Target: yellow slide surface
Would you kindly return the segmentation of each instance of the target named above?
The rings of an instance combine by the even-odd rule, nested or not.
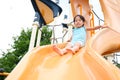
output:
[[[98,32],[92,37],[88,40],[85,46],[85,47],[82,48],[74,55],[70,53],[68,53],[62,56],[58,55],[52,48],[52,45],[49,45],[37,47],[31,51],[27,53],[26,54],[21,60],[11,73],[8,76],[5,80],[120,80],[120,70],[115,66],[104,59],[102,55],[109,54],[110,54],[113,52],[115,52],[120,51],[120,27],[117,25],[119,25],[116,20],[119,20],[120,18],[120,13],[118,9],[120,6],[120,1],[118,0],[100,0],[100,1],[104,15],[105,15],[105,21],[109,26],[111,28],[106,28],[102,29]],[[63,44],[58,44],[59,47],[63,49],[66,44],[67,43],[61,43]],[[115,14],[110,15],[112,11]],[[105,3],[108,4],[106,8],[106,6]],[[114,7],[117,6],[118,6],[118,8]],[[104,8],[105,10],[105,11],[103,10]],[[116,24],[113,23],[115,22]]]
[[[62,56],[59,55],[53,51],[52,46],[53,45],[49,45],[35,48],[35,49],[25,55],[20,62],[16,67],[9,75],[6,79],[7,80],[120,80],[120,74],[119,76],[120,71],[117,67],[112,64],[111,64],[108,62],[99,54],[93,49],[95,47],[100,45],[94,45],[93,41],[97,42],[97,36],[96,36],[91,39],[90,39],[86,45],[86,46],[81,49],[74,55],[70,54],[72,53],[67,53],[66,55]],[[106,49],[106,52],[111,50],[111,46],[115,46],[113,47],[116,48],[111,51],[117,50],[120,43],[118,44],[110,43],[114,41],[108,41],[104,41],[108,43],[105,44],[103,40],[102,49],[103,48],[107,48],[104,50],[105,49],[99,50],[101,51],[105,51]],[[107,30],[112,32],[112,33],[109,37],[113,40],[118,41],[120,41],[120,36],[119,34],[110,30],[109,30]],[[99,34],[96,35],[107,37],[105,38],[108,38],[108,35],[104,36],[103,34],[107,31],[105,30],[104,30]],[[64,44],[59,44],[58,46],[61,48],[62,48],[66,45]],[[103,46],[104,45],[108,45],[107,47]],[[113,38],[115,37],[116,39]],[[99,48],[101,49],[101,47]],[[102,43],[102,40],[101,41]]]

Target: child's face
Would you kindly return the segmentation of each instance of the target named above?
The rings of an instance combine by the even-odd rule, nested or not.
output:
[[[74,25],[76,26],[74,27],[82,27],[84,23],[82,19],[81,21],[81,19],[78,15],[75,19]]]

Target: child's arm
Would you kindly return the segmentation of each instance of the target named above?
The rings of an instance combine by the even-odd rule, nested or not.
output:
[[[91,27],[87,28],[89,27],[86,28],[87,31],[99,29],[101,28],[101,26],[97,26],[92,28]]]
[[[106,28],[108,27],[104,25],[102,26],[96,26],[92,28],[91,27],[87,28],[85,29],[89,31],[91,30],[94,30],[102,28]]]
[[[106,25],[101,26],[102,30],[104,28],[108,28],[108,26]]]

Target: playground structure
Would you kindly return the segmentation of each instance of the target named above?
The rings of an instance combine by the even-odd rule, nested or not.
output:
[[[120,71],[117,67],[110,63],[106,60],[103,57],[103,55],[111,54],[111,53],[120,51],[120,28],[118,22],[119,24],[120,14],[120,8],[119,10],[120,4],[119,6],[120,1],[116,0],[99,0],[101,5],[102,10],[104,15],[104,24],[109,26],[109,28],[103,29],[93,35],[92,34],[95,32],[88,33],[88,38],[86,45],[81,49],[74,55],[73,55],[70,53],[68,53],[62,56],[58,55],[57,53],[53,51],[52,47],[52,43],[51,45],[42,46],[38,46],[31,50],[26,53],[26,54],[19,63],[14,69],[8,76],[5,80],[120,80],[120,74],[119,76]],[[81,14],[86,17],[87,22],[86,26],[88,26],[88,27],[92,25],[93,28],[94,24],[90,24],[88,23],[92,23],[90,17],[91,9],[88,2],[90,2],[87,0],[70,0],[73,14],[74,17],[76,15],[78,11],[77,11],[79,8],[80,14]],[[57,45],[61,48],[65,48],[63,47],[68,43],[61,43],[63,44],[59,44]]]

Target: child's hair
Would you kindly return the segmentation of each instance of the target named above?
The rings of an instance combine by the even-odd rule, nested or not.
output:
[[[85,22],[85,18],[81,15],[76,15],[73,20],[74,23],[76,18],[76,17],[80,17],[80,19],[84,22]]]

